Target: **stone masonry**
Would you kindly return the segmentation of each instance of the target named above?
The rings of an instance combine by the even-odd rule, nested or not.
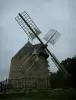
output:
[[[18,53],[12,58],[10,68],[9,76],[9,80],[13,80],[12,83],[14,86],[15,87],[17,85],[16,82],[18,79],[24,79],[26,78],[31,79],[35,78],[36,79],[45,79],[49,78],[49,76],[48,63],[47,59],[49,56],[45,50],[44,49],[42,45],[40,44],[33,45],[29,42],[26,42],[28,43],[24,45],[22,49],[20,49]],[[39,82],[38,84],[40,84]],[[45,82],[44,83],[45,85]]]

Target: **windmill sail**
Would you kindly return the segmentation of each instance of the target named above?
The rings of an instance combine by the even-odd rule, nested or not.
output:
[[[48,42],[51,43],[53,46],[58,39],[59,39],[60,35],[60,33],[53,29],[52,29],[44,36],[43,40],[44,38],[45,42],[46,40],[48,44]]]
[[[35,24],[32,19],[29,17],[29,15],[24,11],[22,14],[19,14],[20,15],[15,18],[18,23],[21,27],[23,29],[30,39],[32,40],[36,38],[36,36],[34,34],[27,25],[26,23],[28,23],[28,25],[30,25],[30,26],[32,29],[35,32],[36,35],[39,35],[41,32],[39,29]],[[26,20],[26,23],[25,23]],[[21,18],[21,17],[23,17]],[[22,18],[24,18],[22,19]],[[24,19],[24,20],[23,20]]]

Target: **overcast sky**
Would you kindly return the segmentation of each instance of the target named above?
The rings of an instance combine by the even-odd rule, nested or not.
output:
[[[15,18],[18,14],[19,13],[23,13],[21,12],[26,11],[31,17],[42,32],[43,33],[42,36],[44,36],[51,28],[55,29],[62,34],[61,35],[61,36],[57,42],[54,46],[52,46],[49,44],[48,48],[53,52],[60,61],[69,57],[73,57],[76,53],[76,17],[76,0],[0,0],[0,80],[3,80],[8,77],[10,66],[11,59],[18,51],[28,40],[28,38],[27,36],[17,23],[15,20]],[[50,70],[52,71],[56,71],[58,69],[54,66],[51,66]],[[36,40],[34,40],[33,43],[38,43],[38,41]]]

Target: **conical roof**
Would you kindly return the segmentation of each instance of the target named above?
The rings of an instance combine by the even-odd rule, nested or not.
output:
[[[25,44],[26,47],[30,47],[33,46],[29,41]]]
[[[28,41],[18,52],[13,58],[15,58],[16,57],[21,59],[24,55],[31,54],[32,54],[32,53],[34,50],[35,49],[42,47],[42,44],[39,44],[33,45]],[[39,53],[42,54],[48,57],[48,55],[46,51],[45,50],[41,50],[43,51]]]

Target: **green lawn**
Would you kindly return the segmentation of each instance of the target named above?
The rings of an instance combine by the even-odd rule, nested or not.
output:
[[[47,100],[54,100],[52,99],[57,100],[70,100],[68,99],[73,100],[75,99],[76,100],[76,90],[74,89],[50,89],[48,90],[27,90],[23,92],[22,90],[22,92],[20,91],[12,92],[8,93],[4,93],[0,94],[0,100],[4,100],[2,99],[9,100],[35,100],[33,99],[38,100],[42,99]]]

